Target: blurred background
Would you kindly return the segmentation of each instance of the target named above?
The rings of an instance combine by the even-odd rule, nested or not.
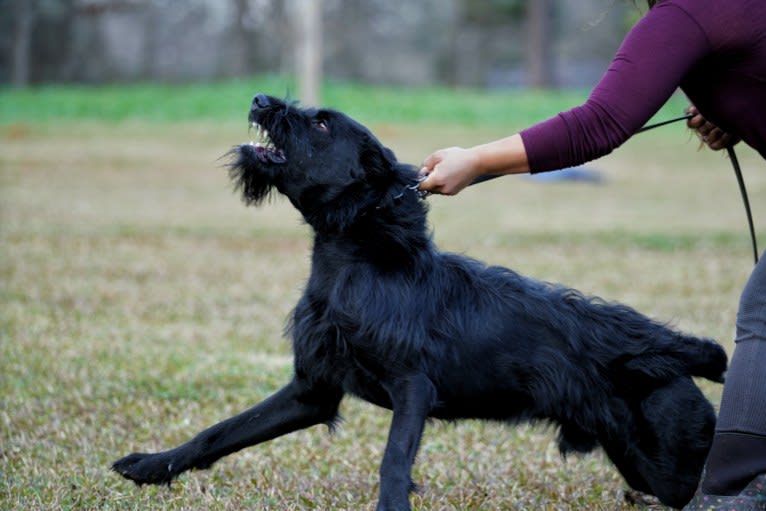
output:
[[[59,82],[105,83],[153,80],[173,82],[227,78],[301,70],[302,76],[319,68],[330,78],[390,85],[437,85],[499,88],[528,86],[541,87],[588,87],[598,79],[627,29],[641,15],[638,5],[627,0],[293,0],[0,0],[0,82],[22,87],[32,84]]]

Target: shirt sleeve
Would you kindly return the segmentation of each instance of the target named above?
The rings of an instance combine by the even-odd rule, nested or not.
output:
[[[661,2],[651,9],[629,32],[608,69],[584,104],[562,113],[522,131],[521,135],[532,173],[560,169],[582,164],[607,154],[624,142],[647,122],[669,98],[692,67],[710,51],[710,45],[704,32],[694,19],[684,10],[671,2]]]

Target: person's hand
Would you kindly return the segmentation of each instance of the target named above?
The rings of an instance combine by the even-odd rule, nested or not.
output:
[[[456,147],[452,147],[436,151],[426,158],[420,171],[420,175],[423,180],[420,184],[420,190],[445,195],[454,195],[470,184],[480,174],[479,159],[475,150]]]
[[[725,132],[705,119],[699,112],[695,106],[690,106],[687,111],[692,117],[687,122],[687,126],[695,132],[705,144],[714,150],[720,150],[737,144],[741,139]]]

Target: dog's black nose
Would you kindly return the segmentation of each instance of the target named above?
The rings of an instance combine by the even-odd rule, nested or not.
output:
[[[265,108],[270,106],[270,102],[269,98],[265,95],[260,93],[256,95],[253,98],[251,110],[255,110]]]

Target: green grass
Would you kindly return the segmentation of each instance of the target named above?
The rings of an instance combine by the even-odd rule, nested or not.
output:
[[[281,336],[284,320],[301,291],[309,263],[310,235],[288,203],[278,200],[257,209],[246,209],[232,192],[218,157],[248,135],[241,109],[260,81],[177,87],[145,85],[99,89],[67,87],[3,93],[0,136],[0,509],[46,509],[374,509],[378,468],[391,414],[351,398],[343,401],[344,424],[334,436],[318,427],[231,455],[208,471],[186,474],[170,488],[135,488],[109,471],[109,463],[130,451],[169,448],[201,429],[260,401],[290,378],[290,346]],[[683,131],[670,128],[639,137],[611,155],[591,165],[606,177],[603,185],[540,183],[518,176],[468,189],[455,198],[429,197],[435,239],[444,248],[502,264],[541,279],[560,282],[631,305],[689,331],[719,338],[729,350],[738,294],[751,266],[749,241],[736,185],[724,158],[698,148]],[[423,489],[412,500],[417,510],[466,509],[633,509],[624,502],[624,482],[600,453],[563,460],[556,453],[553,431],[539,427],[507,427],[470,421],[454,425],[435,422],[427,427],[414,476]],[[473,143],[502,136],[511,129],[490,106],[496,101],[513,111],[515,94],[488,96],[475,91],[389,90],[332,83],[326,97],[369,119],[370,127],[405,161],[419,161],[438,146]],[[740,153],[757,219],[766,218],[766,180],[758,155],[743,149]],[[555,113],[569,97],[556,94],[518,93],[520,97],[540,97],[534,110],[542,115]],[[449,110],[452,104],[476,105],[476,123]],[[704,392],[717,403],[720,386],[703,383]],[[284,81],[270,78],[273,89],[284,90]]]
[[[278,96],[295,95],[296,85],[292,79],[268,75],[253,78],[210,83],[198,83],[180,86],[148,83],[99,87],[65,85],[43,86],[24,90],[0,89],[0,123],[89,119],[110,122],[137,119],[168,122],[203,120],[229,120],[242,118],[252,94],[259,91]],[[375,87],[343,82],[329,82],[322,88],[323,105],[342,110],[367,122],[431,122],[470,125],[490,124],[519,127],[541,120],[584,100],[587,91],[563,91],[557,92],[521,90],[493,91],[431,87],[410,88],[400,87]],[[658,117],[663,119],[679,115],[686,104],[682,98],[675,96]]]

